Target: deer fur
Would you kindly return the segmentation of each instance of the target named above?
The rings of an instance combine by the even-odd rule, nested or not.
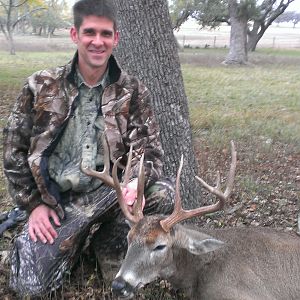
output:
[[[145,216],[142,220],[133,226],[128,235],[128,251],[121,267],[112,285],[112,290],[121,298],[131,298],[136,290],[158,278],[169,280],[174,288],[182,288],[190,299],[197,300],[285,300],[300,299],[300,239],[297,235],[281,232],[266,228],[232,228],[200,231],[196,228],[176,224],[170,232],[166,232],[161,228],[160,221],[162,217],[156,216]]]

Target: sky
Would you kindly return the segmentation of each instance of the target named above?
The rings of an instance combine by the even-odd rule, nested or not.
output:
[[[287,9],[287,11],[296,11],[300,13],[300,0],[293,0],[295,1],[291,3]],[[70,8],[72,7],[76,0],[67,0],[68,3]]]
[[[291,11],[295,11],[300,12],[300,0],[294,0],[294,2],[292,2],[289,6],[287,10]]]

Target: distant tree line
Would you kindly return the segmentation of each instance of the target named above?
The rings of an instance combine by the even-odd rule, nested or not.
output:
[[[285,12],[279,16],[278,17],[274,22],[278,24],[287,22],[288,23],[292,23],[294,28],[300,21],[300,13],[298,13],[295,11],[287,11]]]
[[[29,34],[44,35],[49,37],[53,36],[56,29],[58,29],[71,26],[70,25],[69,9],[65,0],[0,0],[0,29],[4,35],[9,44],[11,54],[15,54],[14,37],[15,33]]]

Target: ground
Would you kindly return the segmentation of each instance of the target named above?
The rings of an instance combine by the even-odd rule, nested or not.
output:
[[[260,153],[256,151],[258,145],[237,144],[238,152],[237,178],[233,194],[224,211],[199,220],[199,224],[203,227],[246,226],[268,226],[277,228],[278,230],[291,231],[297,231],[297,221],[300,175],[299,163],[300,159],[300,153],[291,153],[287,145],[279,144],[273,145],[271,152]],[[84,258],[76,269],[70,280],[65,283],[63,297],[59,294],[56,299],[113,299],[108,287],[104,287],[98,276],[95,261]],[[230,161],[229,149],[210,150],[204,140],[195,142],[201,174],[207,174],[203,177],[208,181],[214,179],[215,170],[221,170],[222,174],[226,174]],[[183,296],[178,295],[164,282],[156,282],[148,291],[148,296],[144,299],[184,299]],[[7,288],[8,270],[0,267],[0,298],[9,300],[15,297]],[[16,230],[10,230],[2,237],[10,242]],[[247,189],[245,183],[240,179],[252,178]],[[253,154],[252,164],[249,164],[249,153]],[[208,203],[211,197],[205,193]],[[142,293],[136,299],[142,299]]]

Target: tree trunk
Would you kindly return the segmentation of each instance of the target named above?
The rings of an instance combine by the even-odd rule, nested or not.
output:
[[[248,59],[247,54],[247,17],[243,16],[239,14],[238,5],[236,0],[229,0],[229,10],[231,27],[230,38],[230,49],[228,54],[224,62],[226,64],[246,64]]]
[[[15,55],[16,54],[15,50],[15,46],[12,32],[9,31],[8,34],[8,40],[10,52],[11,55]]]
[[[148,86],[152,95],[154,109],[156,117],[161,129],[161,139],[164,151],[164,171],[165,175],[175,177],[180,160],[181,154],[184,154],[184,166],[181,178],[181,193],[183,201],[185,207],[199,206],[199,201],[200,189],[195,180],[195,176],[197,168],[192,142],[192,136],[189,117],[187,98],[185,94],[181,70],[176,42],[173,33],[168,8],[167,0],[114,0],[118,8],[119,18],[120,42],[116,51],[116,55],[121,64],[128,72],[135,75]]]
[[[259,41],[262,37],[264,35],[266,28],[265,30],[261,29],[258,33],[258,30],[254,30],[254,28],[253,27],[252,31],[248,32],[248,38],[247,47],[248,51],[254,52],[256,49],[257,45]]]
[[[253,35],[248,35],[248,40],[247,47],[248,51],[253,52],[256,50],[257,45],[260,38],[257,37],[259,36]]]
[[[264,34],[265,30],[259,30],[261,27],[261,23],[258,21],[254,21],[253,25],[252,30],[248,30],[248,38],[247,47],[248,51],[252,51],[252,52],[256,50],[256,47],[258,42]]]
[[[5,37],[5,38],[8,42],[9,38],[7,32],[5,29],[4,25],[0,23],[0,28]]]

